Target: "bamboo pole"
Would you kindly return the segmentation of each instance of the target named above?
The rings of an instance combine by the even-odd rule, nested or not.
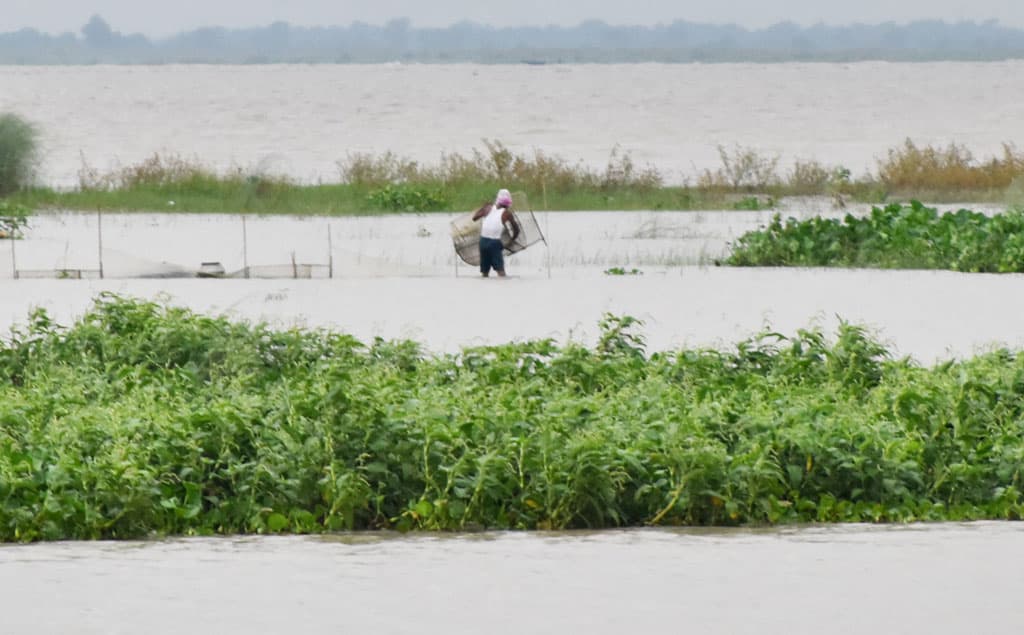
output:
[[[329,223],[327,227],[328,249],[328,258],[329,278],[333,280],[333,254],[332,237],[331,226]]]
[[[250,278],[247,256],[247,234],[246,217],[243,213],[241,217],[242,222],[243,244],[243,266],[244,278]]]
[[[102,227],[102,213],[101,208],[97,207],[97,225],[98,247],[98,252],[99,274],[101,280],[104,279],[103,252]]]
[[[12,232],[11,241],[11,251],[12,273],[13,279],[18,280],[18,272],[16,264],[16,248],[15,250],[16,238]]]

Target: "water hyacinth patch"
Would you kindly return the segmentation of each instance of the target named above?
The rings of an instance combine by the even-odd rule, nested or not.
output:
[[[594,347],[541,340],[465,349],[456,355],[427,354],[415,341],[363,341],[324,330],[277,330],[106,294],[75,324],[63,328],[39,310],[0,347],[0,540],[11,541],[372,529],[431,530],[595,528],[652,525],[724,525],[803,522],[870,522],[1021,517],[1021,466],[1024,460],[1024,358],[1004,350],[928,368],[895,358],[861,327],[843,323],[832,337],[809,329],[790,336],[767,332],[725,350],[695,349],[648,354],[636,318],[606,315]]]
[[[765,229],[745,233],[735,243],[724,263],[739,266],[805,266],[922,269],[941,269],[968,272],[1024,272],[1024,212],[1014,210],[990,216],[964,209],[943,214],[914,200],[909,205],[893,204],[882,208],[874,207],[869,215],[862,218],[848,215],[842,220],[817,217],[804,221],[789,218],[784,223],[777,213]]]

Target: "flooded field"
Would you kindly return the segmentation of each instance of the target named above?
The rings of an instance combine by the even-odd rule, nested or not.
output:
[[[997,345],[1024,346],[1017,319],[1024,309],[1020,275],[980,275],[949,272],[805,269],[739,269],[714,266],[713,260],[727,252],[729,240],[767,220],[772,212],[609,212],[538,214],[549,241],[509,259],[509,280],[481,279],[473,268],[456,263],[448,234],[449,214],[327,219],[273,217],[248,220],[244,232],[240,217],[188,215],[105,215],[102,222],[105,279],[56,280],[52,270],[74,268],[96,276],[99,264],[96,215],[80,214],[44,215],[35,219],[27,238],[16,243],[18,269],[50,270],[51,279],[12,279],[11,269],[0,266],[0,329],[24,321],[31,307],[44,306],[64,324],[85,310],[98,292],[107,291],[149,299],[158,298],[199,311],[288,326],[328,327],[361,337],[414,338],[436,351],[453,351],[464,345],[548,337],[591,341],[603,313],[629,314],[645,320],[644,332],[652,349],[731,344],[768,326],[786,334],[816,323],[831,329],[839,318],[867,325],[899,352],[926,362],[977,352]],[[209,280],[124,278],[198,269],[202,261],[220,261],[228,272],[249,265],[287,265],[294,254],[296,262],[321,264],[320,277],[332,262],[334,279]],[[637,275],[607,276],[610,267],[639,270]],[[11,240],[0,246],[0,263],[10,256]],[[798,214],[827,211],[810,206]]]
[[[1018,523],[799,527],[786,529],[445,535],[354,534],[311,537],[188,539],[142,542],[0,545],[0,633],[255,633],[286,631],[410,633],[594,633],[691,631],[717,633],[956,633],[1005,631],[1024,621],[1017,558],[1024,555],[1024,535]],[[414,338],[433,351],[543,337],[592,343],[604,312],[637,316],[652,351],[689,346],[728,346],[768,326],[784,334],[818,323],[829,330],[841,319],[866,325],[894,350],[927,363],[1003,345],[1024,349],[1019,316],[1024,314],[1023,276],[921,271],[723,268],[714,265],[736,237],[769,221],[770,212],[539,212],[547,241],[510,260],[508,280],[486,280],[454,258],[448,234],[449,214],[330,219],[143,214],[69,213],[36,215],[25,241],[0,241],[0,332],[25,321],[33,307],[44,307],[62,324],[79,317],[99,293],[107,291],[280,326],[324,327],[368,338]],[[445,152],[469,152],[489,137],[518,152],[545,151],[601,168],[616,145],[678,184],[720,164],[716,146],[739,144],[767,153],[846,166],[856,175],[875,167],[878,154],[910,137],[920,144],[960,143],[980,156],[1001,152],[1000,142],[1021,137],[1019,62],[1006,63],[548,66],[323,66],[0,67],[0,110],[22,113],[42,128],[42,183],[73,188],[83,166],[106,170],[140,161],[155,152],[193,157],[217,169],[282,174],[303,182],[332,181],[349,152],[395,153],[433,163]],[[230,273],[249,267],[311,267],[313,279],[199,279],[189,276],[214,261]],[[800,201],[781,210],[784,215],[844,214],[826,201]],[[479,109],[479,98],[499,82],[513,98]],[[636,275],[606,275],[608,268],[637,269]],[[1000,95],[979,109],[977,95]],[[58,270],[84,279],[58,280]]]
[[[610,633],[678,631],[727,634],[912,633],[950,634],[1005,631],[1024,621],[1024,579],[1012,564],[1024,555],[1024,530],[1013,522],[885,527],[855,526],[749,530],[641,530],[556,534],[396,535],[366,534],[308,537],[173,540],[153,542],[61,543],[0,547],[0,590],[4,594],[0,622],[5,632],[99,634],[210,632],[234,634],[290,631],[408,633]]]
[[[202,538],[136,542],[74,542],[0,546],[0,631],[15,633],[263,633],[289,630],[400,633],[607,633],[680,630],[711,633],[933,633],[996,632],[1022,622],[1024,581],[1011,564],[1024,554],[1024,531],[1017,522],[896,526],[808,526],[779,529],[606,531],[589,533],[346,534],[311,537]],[[36,216],[26,239],[13,243],[18,269],[96,271],[102,256],[106,279],[14,279],[11,268],[0,279],[0,329],[23,322],[32,307],[43,306],[65,324],[84,312],[98,292],[109,291],[282,326],[328,327],[361,337],[414,338],[435,351],[528,338],[593,341],[603,312],[641,317],[650,349],[730,344],[767,326],[786,334],[815,323],[832,328],[840,318],[868,325],[897,351],[926,363],[1003,344],[1024,349],[1018,316],[1024,312],[1023,276],[921,271],[725,268],[713,264],[737,235],[766,221],[772,212],[616,213],[542,213],[548,242],[509,260],[509,280],[481,279],[472,268],[456,265],[447,232],[450,215],[404,215],[376,218],[253,218],[243,226],[238,216],[104,215],[101,250],[96,214]],[[295,262],[331,263],[334,278],[258,279],[138,278],[196,269],[201,262],[218,261],[229,271],[248,265]],[[608,267],[637,268],[638,275],[607,276]],[[790,214],[839,213],[810,204]],[[11,241],[2,242],[0,260],[11,257]]]

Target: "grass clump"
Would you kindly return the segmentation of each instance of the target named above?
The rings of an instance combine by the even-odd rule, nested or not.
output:
[[[604,170],[594,170],[579,163],[573,164],[562,158],[536,149],[532,154],[517,154],[499,141],[484,139],[484,149],[474,149],[469,155],[443,154],[437,165],[424,165],[389,152],[382,155],[353,154],[338,163],[342,183],[358,187],[374,188],[370,200],[379,208],[393,210],[409,208],[409,204],[396,203],[388,188],[402,194],[411,191],[424,200],[413,211],[433,211],[443,204],[465,201],[464,207],[474,207],[482,200],[488,200],[499,187],[531,192],[545,205],[551,201],[603,199],[599,207],[607,206],[610,201],[641,197],[651,198],[651,194],[663,189],[663,176],[653,167],[638,167],[629,153],[613,148]]]
[[[755,149],[738,145],[731,151],[719,144],[718,149],[721,165],[716,171],[706,170],[700,180],[701,187],[739,191],[768,188],[782,183],[777,171],[780,156],[767,156]]]
[[[28,226],[28,219],[32,211],[22,205],[8,201],[0,200],[0,239],[11,239],[20,238],[24,229]]]
[[[627,269],[623,267],[612,267],[604,270],[603,274],[611,276],[641,275],[644,273],[637,268]]]
[[[1018,152],[1012,144],[1003,143],[1003,155],[979,163],[966,147],[953,143],[944,148],[931,146],[920,147],[908,139],[903,146],[889,150],[886,159],[879,161],[878,178],[888,189],[900,191],[969,191],[1005,189],[1017,178],[1024,176],[1024,154]]]
[[[725,263],[739,266],[802,266],[925,269],[946,269],[965,272],[1024,272],[1024,213],[1017,210],[990,216],[964,209],[939,215],[936,209],[914,201],[910,205],[892,204],[883,208],[875,206],[867,217],[859,218],[848,214],[843,220],[818,217],[803,221],[791,218],[783,222],[777,213],[765,229],[746,233],[735,242]]]
[[[35,174],[38,159],[39,147],[38,131],[32,124],[18,115],[11,113],[0,113],[0,197],[9,195],[30,185]]]
[[[537,192],[565,193],[580,189],[607,190],[630,188],[654,190],[662,186],[663,176],[653,167],[639,168],[629,154],[613,147],[605,170],[593,170],[579,163],[573,164],[560,157],[535,150],[532,155],[515,153],[499,141],[484,139],[484,149],[474,149],[470,155],[443,154],[438,165],[422,165],[389,152],[382,155],[354,154],[338,164],[342,182],[359,185],[381,186],[396,183],[430,184],[440,183],[447,187],[484,186],[487,193],[500,186],[510,189]]]
[[[726,350],[692,349],[648,355],[636,318],[606,315],[594,348],[545,340],[465,349],[457,355],[427,355],[416,342],[375,340],[366,344],[344,334],[310,330],[281,331],[192,314],[186,310],[106,295],[78,322],[64,329],[39,310],[0,347],[0,541],[141,537],[151,535],[317,532],[353,529],[462,530],[481,528],[550,529],[658,525],[722,525],[803,522],[871,522],[1019,518],[1024,507],[1020,467],[1024,459],[1024,357],[1004,351],[926,369],[893,357],[861,328],[843,323],[831,339],[815,329],[789,337],[767,332]]]

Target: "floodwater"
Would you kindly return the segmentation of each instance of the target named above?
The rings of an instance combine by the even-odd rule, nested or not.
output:
[[[447,230],[452,216],[444,214],[356,218],[265,217],[247,220],[244,244],[239,216],[105,214],[102,223],[105,279],[56,280],[54,269],[76,269],[95,276],[99,267],[97,216],[79,214],[42,215],[34,218],[26,239],[0,244],[0,331],[25,322],[32,307],[45,307],[59,323],[67,324],[87,310],[98,293],[105,291],[184,306],[199,312],[284,326],[324,327],[352,334],[366,342],[375,337],[416,339],[433,352],[454,352],[465,346],[541,338],[594,343],[604,313],[639,317],[650,350],[711,346],[727,347],[768,327],[787,335],[816,324],[831,333],[840,319],[867,326],[898,355],[909,355],[925,364],[1000,347],[1024,348],[1019,316],[1024,314],[1023,276],[926,271],[714,267],[713,259],[726,253],[728,241],[766,221],[772,212],[604,212],[540,214],[548,240],[508,259],[509,279],[482,279],[472,267],[457,264]],[[299,263],[319,264],[319,279],[170,279],[126,277],[198,269],[201,262],[218,261],[230,272],[244,265],[280,265],[287,276],[292,252]],[[49,279],[13,279],[7,263],[13,246],[19,270],[48,271]],[[638,273],[618,276],[604,273],[611,266]],[[331,262],[334,278],[324,278]]]
[[[352,153],[394,153],[432,164],[445,152],[466,154],[483,147],[482,139],[499,139],[515,151],[530,154],[535,149],[603,169],[613,148],[631,152],[637,163],[657,166],[669,182],[693,181],[704,170],[720,167],[717,147],[739,145],[782,157],[781,167],[797,159],[817,159],[829,165],[845,165],[857,176],[876,169],[876,160],[908,138],[922,144],[961,143],[979,156],[1002,155],[1001,142],[1024,139],[1024,122],[1019,106],[1024,100],[1024,60],[986,63],[724,64],[677,64],[502,66],[458,65],[88,66],[0,66],[0,111],[18,112],[41,126],[44,142],[43,182],[74,187],[83,164],[102,171],[138,162],[156,152],[194,158],[218,169],[266,170],[306,181],[337,181],[338,163]]]
[[[116,634],[309,632],[314,633],[589,634],[680,632],[763,635],[770,632],[797,635],[885,633],[931,635],[1010,632],[1024,622],[1024,579],[1018,568],[1024,553],[1024,528],[1018,522],[932,525],[807,527],[759,530],[635,530],[586,533],[491,533],[471,535],[396,535],[364,534],[312,537],[185,539],[153,542],[69,543],[0,546],[0,627],[5,633]]]
[[[666,632],[745,633],[965,633],[1006,631],[1022,623],[1024,535],[1018,523],[981,523],[872,527],[856,526],[720,531],[618,531],[573,534],[367,535],[0,546],[0,633],[267,633],[271,632],[484,633]],[[32,307],[45,307],[63,324],[81,315],[101,290],[165,301],[208,313],[286,325],[325,326],[358,336],[413,337],[434,351],[537,337],[593,342],[603,312],[638,316],[651,349],[731,344],[768,326],[785,334],[817,323],[829,329],[841,318],[870,326],[893,350],[926,363],[1002,345],[1024,348],[1019,316],[1024,314],[1023,276],[914,271],[728,269],[713,265],[738,235],[767,221],[771,213],[551,213],[538,214],[548,240],[509,260],[510,280],[485,280],[453,259],[445,214],[346,219],[264,217],[242,222],[232,216],[103,215],[101,249],[96,215],[69,213],[34,217],[27,239],[0,244],[0,331],[24,322]],[[41,181],[73,188],[83,167],[104,171],[137,162],[156,152],[194,158],[219,170],[269,171],[307,182],[338,180],[338,162],[355,152],[397,154],[433,164],[445,152],[470,153],[484,138],[501,140],[518,153],[538,150],[601,169],[615,146],[660,169],[669,182],[684,182],[720,165],[716,146],[737,144],[766,153],[845,165],[859,175],[907,137],[921,144],[961,143],[981,157],[1001,152],[1001,142],[1024,137],[1022,61],[991,63],[928,63],[515,66],[436,65],[318,66],[0,67],[0,112],[17,111],[40,126],[44,144]],[[232,271],[247,265],[316,264],[319,279],[225,280],[138,278],[193,270],[211,260]],[[13,279],[12,270],[98,272],[102,260],[105,280]],[[784,211],[798,216],[843,213],[818,200]],[[638,275],[608,276],[609,266],[641,270]]]

